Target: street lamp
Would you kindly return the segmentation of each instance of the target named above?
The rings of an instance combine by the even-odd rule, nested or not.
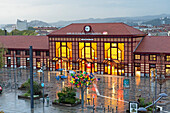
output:
[[[147,107],[148,108],[154,105],[163,97],[168,97],[168,95],[164,93],[159,94],[160,97],[153,103],[152,104],[145,107],[146,108],[141,107],[137,110],[139,111],[147,111]]]
[[[41,83],[41,85],[43,88],[43,105],[44,103],[44,64],[43,62],[41,69],[36,72],[39,72],[43,74],[43,83]]]

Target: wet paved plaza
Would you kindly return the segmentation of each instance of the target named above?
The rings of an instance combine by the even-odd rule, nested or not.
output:
[[[95,75],[99,80],[94,82],[94,84],[85,91],[85,97],[84,95],[85,103],[85,107],[82,111],[81,106],[82,105],[79,105],[75,107],[66,107],[53,105],[51,104],[54,99],[58,98],[56,93],[60,92],[63,87],[67,86],[71,86],[70,82],[71,78],[69,74],[65,73],[68,78],[62,81],[62,80],[57,81],[55,77],[58,73],[54,72],[46,71],[44,72],[45,78],[45,93],[49,95],[50,101],[49,105],[48,106],[46,101],[43,108],[43,106],[42,99],[33,101],[35,104],[34,113],[87,113],[91,113],[93,109],[86,108],[90,105],[93,105],[93,95],[94,97],[94,102],[95,106],[100,106],[105,107],[107,112],[108,112],[107,108],[114,108],[114,111],[116,111],[116,106],[119,113],[123,113],[127,110],[129,105],[128,102],[131,101],[137,101],[139,97],[144,97],[147,101],[152,101],[155,93],[155,81],[153,81],[149,78],[139,77],[127,77],[108,75]],[[18,99],[18,95],[25,93],[23,91],[17,90],[18,85],[19,86],[29,78],[29,70],[23,69],[12,70],[2,69],[2,71],[0,71],[0,85],[1,83],[4,87],[4,91],[0,96],[0,111],[2,110],[6,113],[29,113],[31,112],[30,107],[30,100],[20,99]],[[161,90],[162,93],[166,93],[170,96],[170,80],[166,80],[163,84]],[[38,73],[37,70],[34,70],[34,80],[40,83],[41,83],[42,79],[42,73]],[[124,88],[123,85],[123,80],[125,79],[129,79],[130,81],[130,88]],[[163,106],[163,110],[168,111],[170,111],[170,105],[168,104],[165,106]],[[160,92],[160,86],[161,85],[157,84],[157,94],[161,93]],[[81,98],[80,91],[78,88],[76,97]],[[101,110],[95,110],[95,113],[102,113],[105,111]],[[170,101],[170,100],[169,96],[166,100],[166,101]],[[16,90],[15,87],[15,80],[16,82]]]

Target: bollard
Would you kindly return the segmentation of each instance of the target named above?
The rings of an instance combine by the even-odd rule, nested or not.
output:
[[[109,104],[108,106],[108,113],[109,111]]]
[[[49,103],[49,96],[46,97],[47,103],[48,105]]]
[[[112,110],[112,113],[114,113],[114,107]]]
[[[117,113],[117,105],[116,107],[116,113]]]
[[[104,108],[104,113],[105,113],[105,106]]]

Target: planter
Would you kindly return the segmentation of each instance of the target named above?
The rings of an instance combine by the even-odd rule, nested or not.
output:
[[[82,103],[80,102],[82,101],[78,102],[74,104],[68,104],[64,103],[52,102],[53,105],[58,105],[62,106],[73,107]]]
[[[21,99],[31,99],[31,97],[29,96],[18,95],[18,98]],[[38,99],[43,98],[43,96],[35,95],[34,94],[34,99]],[[47,97],[48,95],[49,94],[45,94],[44,97]]]
[[[27,88],[24,88],[18,87],[18,90],[27,90]]]

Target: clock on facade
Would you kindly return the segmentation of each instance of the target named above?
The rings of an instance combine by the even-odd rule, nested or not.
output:
[[[91,32],[91,26],[87,25],[84,27],[84,30],[86,33]]]

